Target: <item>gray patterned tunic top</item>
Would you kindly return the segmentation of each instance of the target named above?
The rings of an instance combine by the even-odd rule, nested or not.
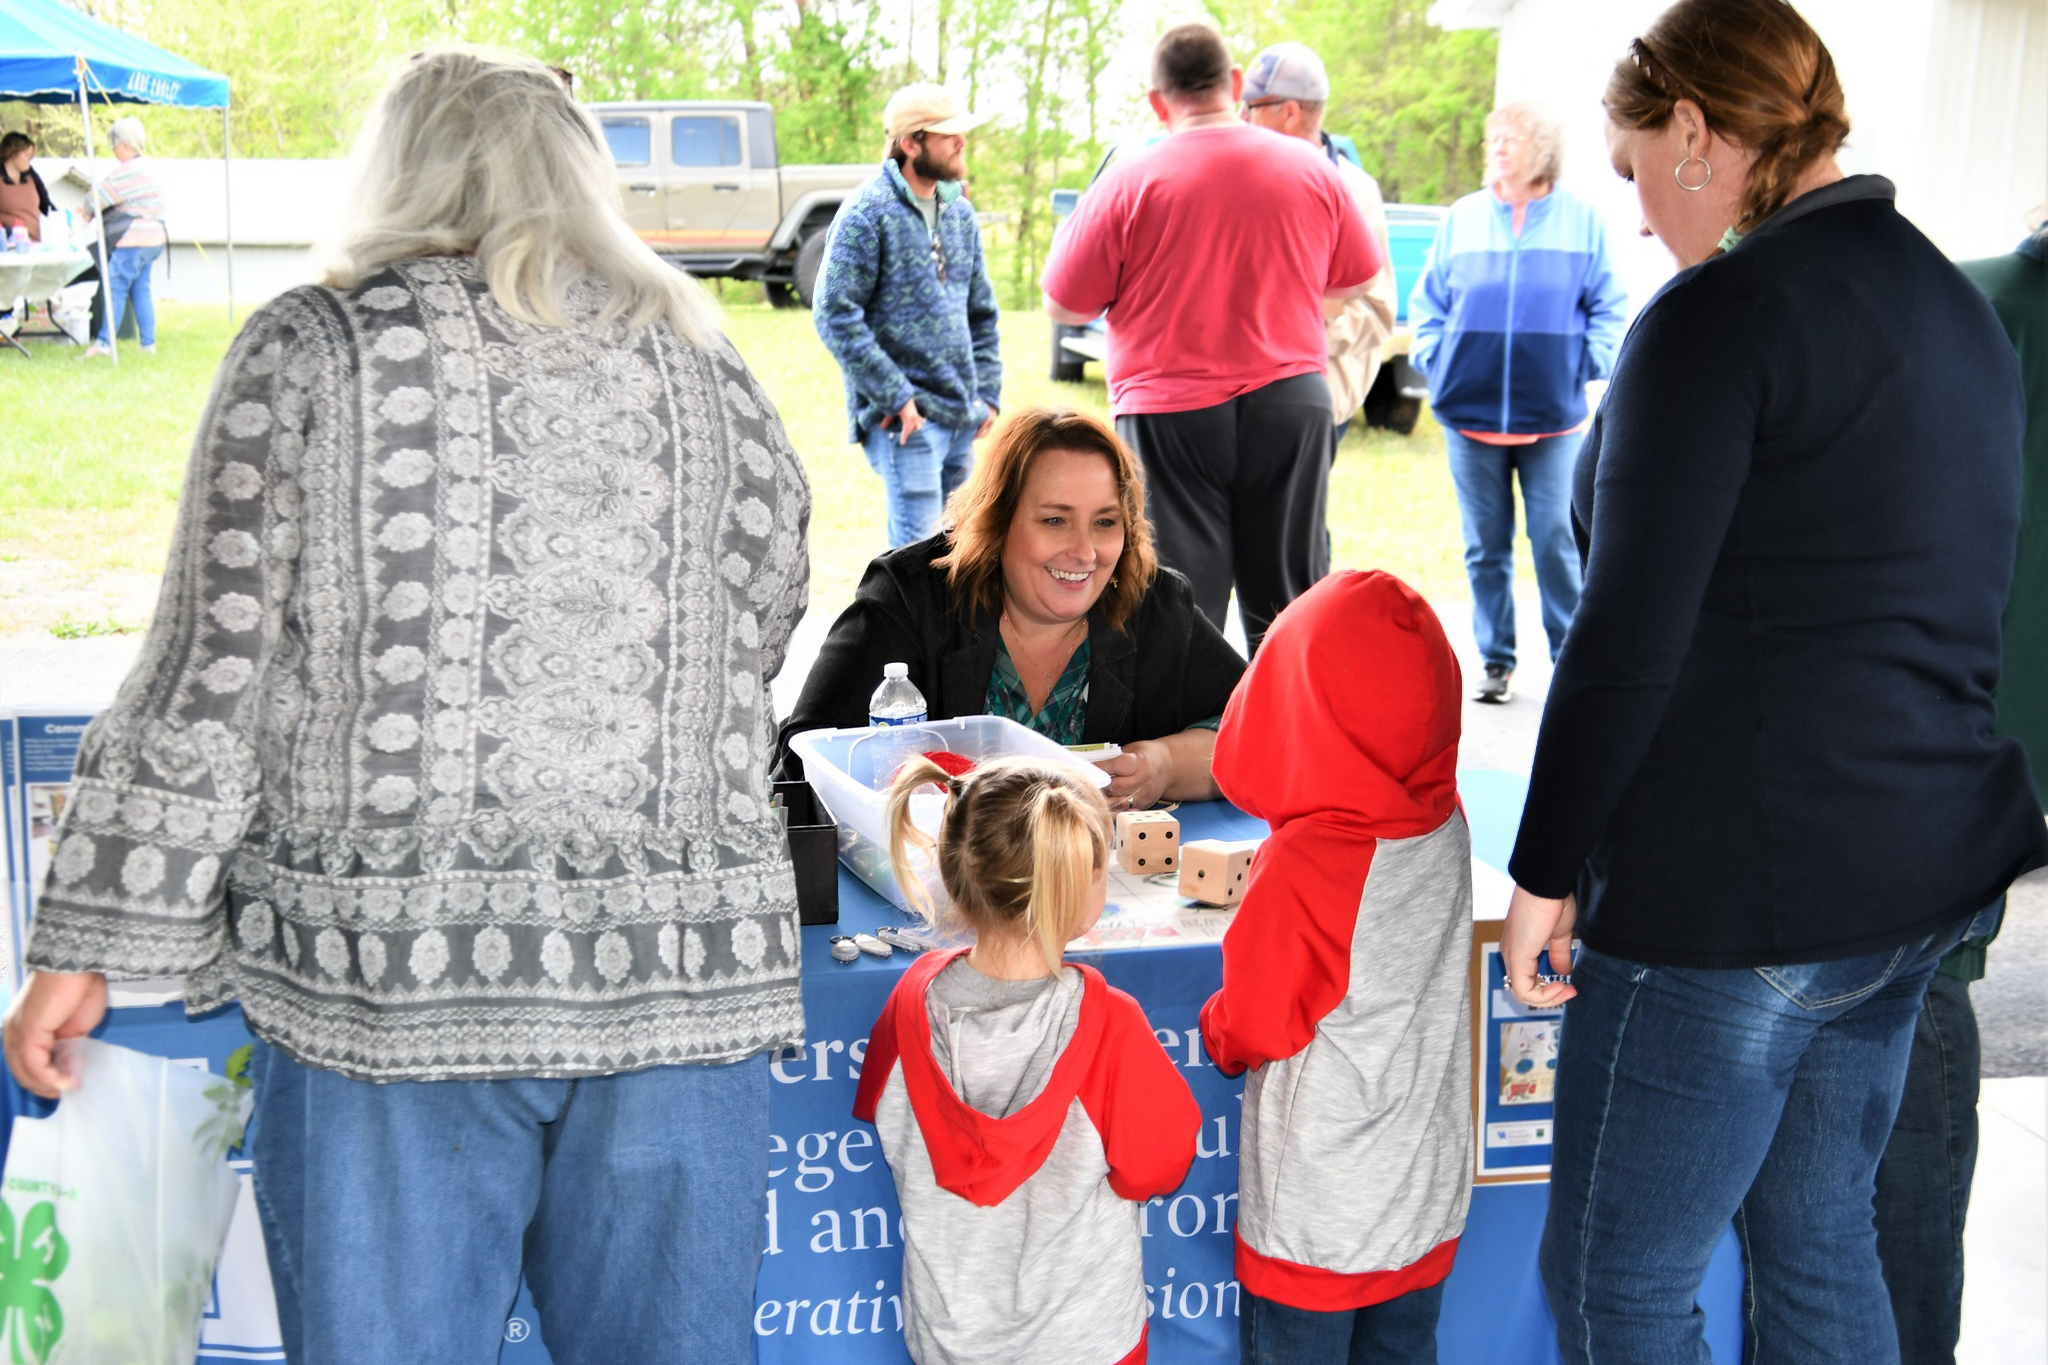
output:
[[[184,979],[189,1010],[239,999],[252,1029],[304,1062],[367,1080],[566,1076],[739,1058],[801,1038],[796,906],[785,842],[766,804],[772,717],[767,691],[807,597],[809,488],[772,405],[729,345],[704,353],[659,324],[636,336],[595,327],[596,288],[571,299],[578,327],[529,327],[496,307],[473,260],[402,261],[345,293],[306,286],[254,315],[224,362],[193,455],[157,618],[114,706],[89,729],[27,956],[35,968]]]

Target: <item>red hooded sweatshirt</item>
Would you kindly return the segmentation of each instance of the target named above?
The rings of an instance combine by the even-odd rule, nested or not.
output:
[[[1223,948],[1223,987],[1202,1010],[1203,1040],[1218,1066],[1233,1075],[1246,1069],[1236,1271],[1248,1292],[1320,1312],[1367,1306],[1446,1277],[1470,1199],[1470,1057],[1468,972],[1472,899],[1469,834],[1457,800],[1455,777],[1461,694],[1460,668],[1431,609],[1410,587],[1381,572],[1345,572],[1326,578],[1280,613],[1226,709],[1215,753],[1214,774],[1228,799],[1271,825]]]

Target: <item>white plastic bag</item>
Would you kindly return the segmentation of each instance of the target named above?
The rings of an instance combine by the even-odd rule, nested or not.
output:
[[[223,1156],[239,1139],[250,1107],[247,1093],[223,1077],[87,1038],[58,1044],[59,1065],[78,1080],[48,1119],[16,1118],[0,1185],[0,1362],[40,1362],[44,1365],[191,1365],[216,1263],[236,1203],[239,1180]]]

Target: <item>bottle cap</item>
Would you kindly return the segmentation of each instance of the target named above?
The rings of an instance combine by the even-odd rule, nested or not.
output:
[[[885,665],[884,678],[907,678],[907,664],[900,662],[890,662]]]

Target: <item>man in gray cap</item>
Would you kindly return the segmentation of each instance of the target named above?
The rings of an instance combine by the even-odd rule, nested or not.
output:
[[[1246,70],[1241,107],[1245,122],[1306,141],[1320,149],[1337,171],[1387,258],[1387,265],[1374,276],[1364,297],[1325,303],[1324,309],[1334,426],[1332,452],[1372,386],[1396,318],[1397,303],[1384,200],[1376,180],[1340,150],[1322,129],[1330,88],[1325,66],[1315,51],[1298,42],[1284,42],[1265,48]]]
[[[996,298],[986,272],[976,217],[962,195],[966,133],[985,120],[967,111],[942,87],[922,83],[898,91],[884,107],[885,159],[876,178],[842,205],[832,227],[814,301],[814,325],[844,372],[851,441],[861,444],[886,490],[890,548],[921,540],[937,530],[943,502],[968,476],[974,441],[992,426],[1000,391]]]

